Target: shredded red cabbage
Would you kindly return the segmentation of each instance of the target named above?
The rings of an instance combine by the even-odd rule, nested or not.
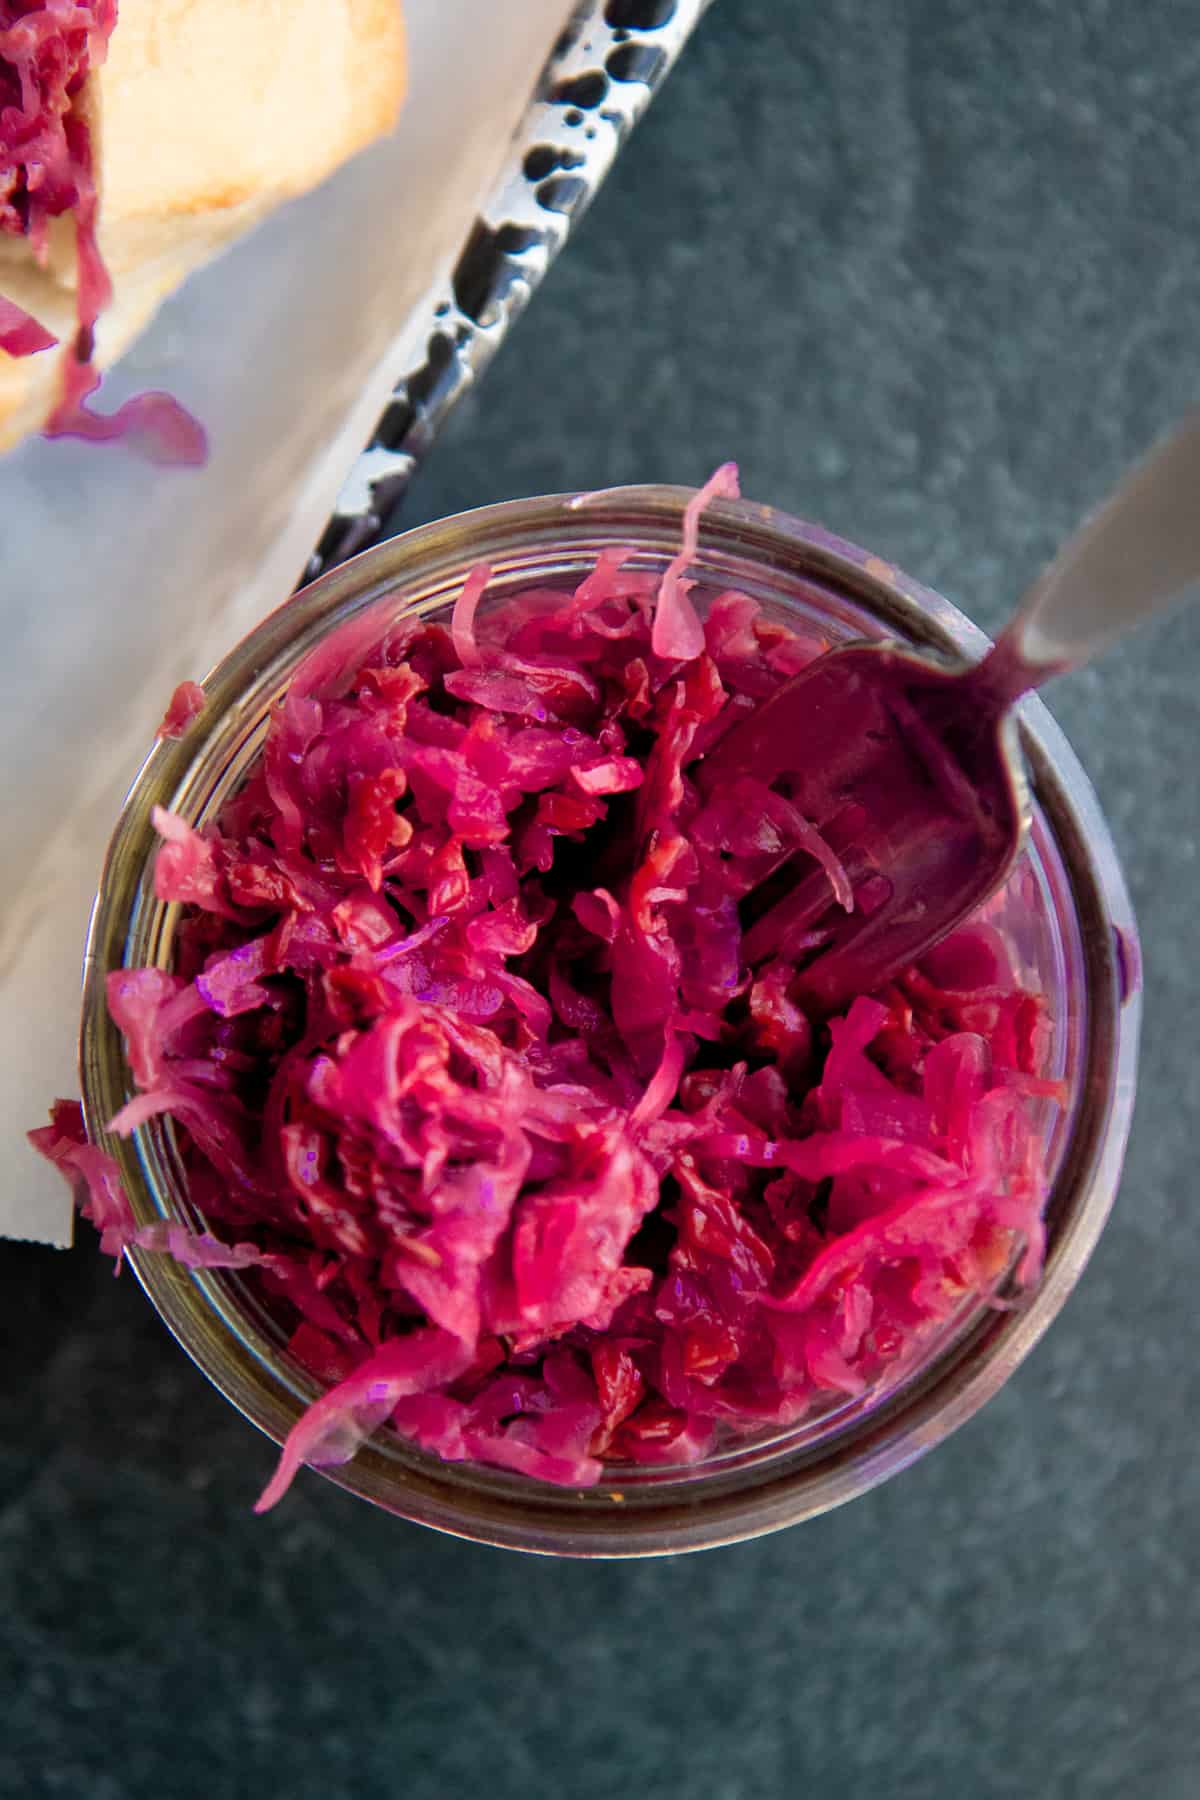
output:
[[[174,398],[158,391],[137,395],[108,417],[94,413],[87,403],[101,381],[92,361],[96,321],[111,299],[111,283],[97,243],[98,200],[90,133],[76,103],[89,72],[103,61],[117,18],[117,0],[0,0],[0,234],[27,238],[38,262],[46,261],[51,221],[70,213],[76,236],[76,334],[71,355],[64,358],[61,394],[44,428],[47,437],[72,436],[94,441],[125,440],[152,461],[196,466],[207,458],[204,430]],[[0,297],[0,349],[15,357],[32,355],[59,341],[13,302]]]
[[[737,468],[732,462],[718,468],[706,484],[698,490],[685,509],[681,551],[664,572],[659,591],[652,628],[652,647],[656,655],[688,661],[702,653],[705,643],[703,625],[689,597],[690,584],[683,577],[696,556],[700,519],[704,509],[714,497],[735,498],[739,495]]]
[[[47,257],[50,222],[67,213],[73,214],[76,228],[78,291],[78,362],[89,363],[94,323],[112,294],[96,242],[96,196],[90,133],[75,104],[90,69],[102,60],[116,19],[116,0],[0,0],[0,233],[28,238],[39,262]]]
[[[90,350],[87,359],[77,356],[66,361],[60,401],[42,429],[46,438],[69,437],[95,443],[122,441],[147,461],[161,466],[202,467],[208,459],[208,436],[199,421],[173,396],[160,390],[149,390],[131,397],[111,414],[96,414],[87,403],[101,384],[101,376],[90,362]]]
[[[185,906],[173,970],[123,969],[109,976],[109,1002],[140,1094],[114,1124],[125,1132],[158,1111],[175,1118],[199,1208],[285,1324],[292,1354],[328,1389],[292,1432],[262,1506],[277,1501],[300,1464],[342,1462],[385,1420],[425,1449],[573,1486],[597,1481],[607,1465],[696,1461],[724,1434],[795,1422],[912,1365],[943,1321],[1002,1282],[1021,1243],[1020,1281],[1038,1275],[1045,1180],[1031,1097],[1047,1097],[1045,1003],[1021,988],[1000,935],[986,922],[962,930],[901,979],[827,1023],[808,1019],[793,998],[790,963],[744,966],[742,902],[787,853],[810,855],[842,902],[849,884],[815,827],[759,783],[701,799],[689,768],[736,716],[821,652],[738,593],[716,595],[695,635],[678,561],[662,583],[610,552],[572,593],[538,590],[476,613],[487,572],[469,578],[451,622],[355,626],[314,653],[273,715],[261,760],[214,827],[158,812],[157,894]],[[111,1166],[61,1114],[50,1154],[89,1185],[85,1208],[114,1250],[138,1242]],[[192,1240],[167,1251],[208,1261]]]
[[[178,1262],[191,1267],[242,1268],[269,1263],[269,1257],[250,1243],[231,1245],[211,1235],[191,1233],[177,1221],[138,1226],[132,1214],[115,1159],[88,1141],[79,1103],[60,1099],[52,1108],[50,1125],[29,1132],[30,1142],[62,1172],[77,1194],[79,1209],[100,1234],[101,1250],[115,1258],[115,1272],[119,1272],[125,1252],[134,1247],[171,1255]]]
[[[203,710],[207,700],[203,689],[196,681],[185,680],[176,687],[156,733],[160,739],[181,738]]]
[[[0,232],[29,238],[38,258],[46,253],[50,221],[67,212],[81,213],[79,226],[89,278],[95,279],[94,206],[90,147],[86,127],[73,108],[90,68],[101,62],[116,19],[116,0],[0,0]]]
[[[24,309],[0,296],[0,350],[15,358],[31,355],[54,346],[59,340],[41,325]]]

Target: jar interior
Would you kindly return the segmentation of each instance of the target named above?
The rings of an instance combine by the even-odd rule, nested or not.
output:
[[[472,551],[454,543],[418,570],[400,568],[338,595],[342,570],[282,609],[209,679],[211,722],[202,753],[189,757],[177,746],[155,752],[139,780],[146,802],[115,847],[106,877],[131,893],[123,930],[93,931],[88,980],[93,989],[113,962],[170,967],[180,908],[156,900],[150,879],[150,801],[171,807],[195,825],[212,819],[242,784],[262,749],[271,708],[287,689],[301,660],[331,626],[344,630],[351,665],[401,617],[437,617],[450,607],[471,564],[485,555],[494,570],[484,605],[491,610],[532,585],[570,590],[593,568],[597,554],[633,534],[629,521],[607,515],[590,522],[586,500],[569,519],[570,541],[503,542]],[[1004,1327],[1005,1315],[973,1298],[925,1341],[919,1362],[861,1395],[791,1425],[731,1436],[699,1465],[616,1465],[594,1490],[558,1490],[491,1468],[442,1462],[390,1433],[379,1433],[347,1468],[325,1472],[375,1502],[445,1529],[534,1549],[563,1549],[561,1541],[539,1543],[529,1523],[497,1526],[497,1508],[521,1506],[535,1485],[538,1516],[619,1513],[625,1507],[676,1510],[703,1497],[736,1494],[768,1468],[795,1473],[818,1463],[835,1483],[847,1459],[870,1460],[872,1441],[887,1445],[888,1472],[920,1450],[897,1451],[888,1438],[888,1419],[917,1395],[937,1387],[955,1365],[979,1356]],[[1051,1248],[1069,1198],[1057,1189],[1093,1063],[1088,964],[1072,871],[1044,798],[1054,774],[1045,754],[1032,755],[1031,835],[1017,871],[985,911],[1011,944],[1024,984],[1046,996],[1052,1027],[1047,1075],[1066,1084],[1068,1105],[1041,1102],[1040,1126],[1052,1188],[1048,1219]],[[764,555],[762,532],[746,531],[702,547],[694,565],[699,605],[732,586],[750,595],[784,623],[832,642],[886,636],[952,654],[983,642],[946,603],[901,585],[894,572],[862,555],[848,568],[843,547],[815,532],[806,553],[817,572],[797,570],[795,549]],[[134,1255],[139,1278],[185,1348],[247,1415],[277,1439],[319,1390],[311,1377],[285,1354],[283,1331],[241,1275],[167,1267],[163,1258]],[[197,1226],[170,1121],[154,1119],[113,1149],[127,1173],[139,1217],[171,1216]],[[85,1023],[82,1065],[89,1124],[94,1133],[134,1090],[114,1033],[93,993]],[[677,548],[678,513],[650,544],[646,520],[640,520],[633,566],[661,572]],[[331,596],[322,609],[311,598],[320,588]]]

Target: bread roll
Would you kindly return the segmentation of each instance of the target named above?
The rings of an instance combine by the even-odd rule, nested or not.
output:
[[[392,127],[406,86],[406,56],[399,0],[122,0],[105,62],[89,73],[77,102],[90,128],[99,205],[97,244],[113,285],[113,299],[97,325],[95,361],[102,367],[115,360],[184,278],[283,201],[312,187],[353,154]],[[44,424],[58,396],[62,358],[69,354],[76,328],[75,222],[66,214],[53,222],[48,265],[39,268],[26,239],[0,235],[0,294],[16,302],[61,340],[55,348],[18,359],[0,350],[0,450]]]

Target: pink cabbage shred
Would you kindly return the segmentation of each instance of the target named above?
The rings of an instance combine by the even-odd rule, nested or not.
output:
[[[822,650],[736,591],[716,594],[701,621],[682,578],[697,541],[698,499],[681,556],[661,581],[610,550],[572,593],[539,589],[477,612],[489,573],[469,577],[450,623],[355,624],[313,653],[273,715],[261,761],[214,827],[158,812],[157,894],[186,908],[173,969],[117,969],[107,987],[138,1094],[112,1124],[121,1133],[162,1112],[174,1119],[207,1235],[134,1222],[115,1167],[64,1102],[36,1139],[76,1183],[107,1250],[161,1249],[192,1265],[241,1267],[286,1328],[292,1355],[325,1389],[292,1430],[260,1508],[277,1502],[300,1466],[343,1463],[384,1423],[426,1450],[579,1487],[633,1464],[695,1462],[727,1435],[789,1424],[858,1396],[914,1363],[939,1327],[974,1297],[1038,1276],[1046,1185],[1035,1106],[1060,1095],[1045,1075],[1046,1005],[1020,986],[996,928],[979,919],[890,986],[827,1022],[808,1018],[791,997],[792,964],[744,965],[739,903],[790,848],[815,859],[843,904],[845,876],[816,827],[752,780],[702,801],[688,771],[731,723]],[[737,491],[732,464],[703,493]]]
[[[206,460],[207,446],[202,428],[173,397],[156,391],[134,396],[109,417],[97,414],[86,404],[101,382],[92,360],[96,322],[111,298],[111,285],[97,242],[98,201],[90,133],[76,103],[90,70],[102,62],[117,19],[117,0],[0,0],[0,235],[26,237],[39,263],[47,258],[51,223],[65,214],[73,215],[76,237],[77,328],[71,356],[64,359],[61,392],[44,434],[106,441],[123,438],[153,461],[196,465]],[[59,341],[18,305],[0,295],[0,350],[15,358],[38,354]]]
[[[203,711],[206,703],[206,696],[201,685],[191,680],[184,680],[175,688],[156,734],[159,739],[174,739],[182,737]]]

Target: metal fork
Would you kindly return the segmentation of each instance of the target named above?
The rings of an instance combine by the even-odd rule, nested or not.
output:
[[[734,781],[775,788],[824,839],[845,870],[841,904],[833,896],[829,874],[797,846],[781,851],[742,943],[750,967],[778,955],[797,962],[797,996],[816,1011],[834,1011],[857,994],[872,992],[947,935],[1005,880],[1020,852],[1030,819],[1025,776],[1012,708],[1020,696],[1051,677],[1085,663],[1139,623],[1167,609],[1200,575],[1200,414],[1196,414],[1131,472],[1036,581],[995,647],[975,666],[950,667],[886,644],[855,644],[820,657],[722,738],[694,772],[703,792]]]

